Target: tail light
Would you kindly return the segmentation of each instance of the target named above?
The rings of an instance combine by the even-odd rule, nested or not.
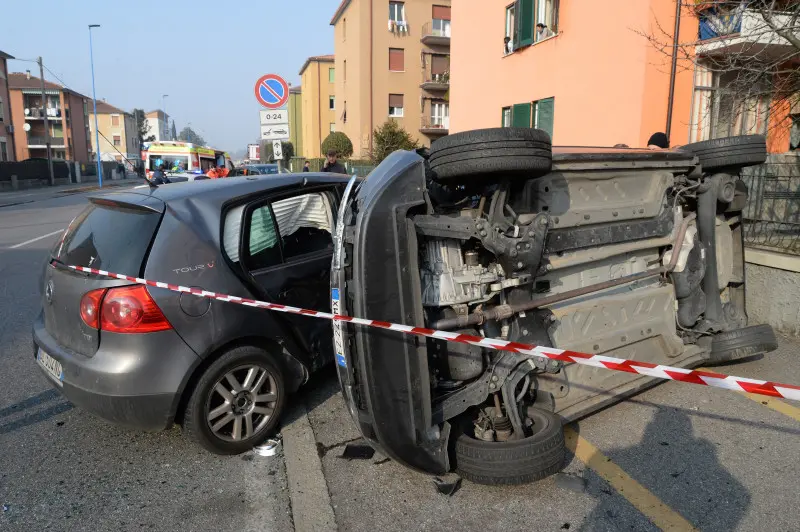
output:
[[[86,325],[95,329],[100,329],[100,317],[101,305],[104,294],[105,295],[106,289],[97,289],[84,294],[80,302],[80,316]]]
[[[82,321],[92,328],[111,332],[124,333],[144,333],[168,330],[172,327],[144,286],[128,286],[109,289],[100,289],[91,291],[83,295],[80,304],[80,314]]]

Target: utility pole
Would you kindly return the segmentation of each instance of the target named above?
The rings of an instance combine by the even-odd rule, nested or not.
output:
[[[95,130],[96,158],[98,181],[99,188],[102,188],[102,173],[101,154],[99,142],[99,133],[98,118],[96,106],[96,98],[95,81],[93,61],[92,30],[94,28],[98,28],[101,26],[96,24],[88,25],[90,45],[90,59],[92,79],[93,108],[94,114]]]
[[[46,146],[49,174],[49,182],[50,186],[54,186],[54,175],[52,159],[51,140],[49,128],[49,122],[47,114],[47,102],[45,90],[45,86],[42,57],[38,56],[37,62],[40,68],[41,93],[42,101],[42,105],[44,112],[44,123],[46,142]]]

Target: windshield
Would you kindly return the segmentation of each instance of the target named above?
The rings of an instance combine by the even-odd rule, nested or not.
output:
[[[278,174],[278,166],[276,165],[266,164],[268,165],[254,165],[247,168],[251,168],[255,171],[262,175],[273,174]]]
[[[160,167],[165,171],[178,172],[185,171],[189,168],[188,163],[188,156],[178,155],[149,155],[149,168],[152,172]]]

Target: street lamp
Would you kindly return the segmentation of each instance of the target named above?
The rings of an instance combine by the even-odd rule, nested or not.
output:
[[[167,138],[169,135],[169,129],[168,116],[166,112],[166,108],[165,99],[170,95],[166,94],[162,94],[162,110],[164,114],[165,124],[164,136],[164,140],[172,140]]]
[[[98,119],[96,105],[96,98],[95,81],[93,61],[92,32],[91,33],[92,28],[99,28],[100,24],[90,24],[88,27],[89,31],[90,45],[90,56],[92,80],[93,104],[94,114],[96,145],[96,151],[97,171],[99,187],[102,187],[102,167],[101,163],[99,139]]]

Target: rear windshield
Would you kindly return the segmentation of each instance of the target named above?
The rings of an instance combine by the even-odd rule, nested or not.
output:
[[[129,275],[138,276],[142,267],[142,263],[162,214],[151,212],[92,204],[76,217],[70,225],[61,243],[56,245],[52,256],[63,264],[90,267]]]

